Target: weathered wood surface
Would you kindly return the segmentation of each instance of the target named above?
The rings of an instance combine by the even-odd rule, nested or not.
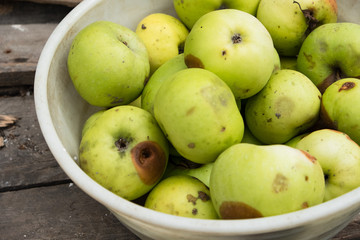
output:
[[[68,0],[58,1],[45,0],[41,3],[0,0],[0,115],[11,116],[17,118],[7,122],[5,127],[0,127],[0,239],[67,239],[139,239],[128,230],[105,208],[74,185],[61,169],[49,150],[43,137],[36,116],[33,95],[33,80],[38,58],[45,42],[57,24],[72,8],[65,2],[80,2]],[[336,236],[334,240],[346,239],[351,240],[360,239],[360,213],[345,229]]]

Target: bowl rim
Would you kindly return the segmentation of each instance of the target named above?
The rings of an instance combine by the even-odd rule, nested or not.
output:
[[[120,197],[104,188],[83,172],[78,165],[66,150],[59,137],[53,124],[48,104],[47,85],[47,79],[51,65],[51,60],[55,54],[57,47],[65,37],[66,34],[74,23],[90,10],[104,0],[84,0],[71,10],[68,14],[56,27],[46,42],[40,55],[35,74],[34,85],[34,97],[36,113],[41,131],[50,150],[58,163],[62,169],[67,175],[80,189],[110,210],[125,217],[134,219],[139,222],[146,224],[174,230],[183,230],[195,232],[205,232],[209,234],[220,235],[247,234],[254,234],[265,233],[270,231],[279,231],[294,228],[306,224],[315,223],[323,219],[328,219],[336,215],[340,212],[346,213],[346,209],[351,208],[360,210],[360,187],[327,202],[305,209],[285,214],[263,218],[236,220],[218,220],[196,219],[181,217],[158,212],[144,207]]]

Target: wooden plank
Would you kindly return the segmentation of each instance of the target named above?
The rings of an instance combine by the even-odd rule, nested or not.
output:
[[[74,185],[70,184],[62,184],[54,186],[34,188],[18,191],[13,191],[0,193],[0,239],[54,239],[58,240],[81,239],[96,239],[107,240],[120,239],[137,240],[139,239],[121,224],[110,211],[91,198]]]
[[[32,85],[34,81],[34,76],[38,60],[42,50],[47,40],[57,24],[14,24],[10,25],[0,25],[0,52],[3,52],[0,55],[0,87],[9,86]]]
[[[70,12],[72,8],[63,5],[47,4],[39,4],[31,2],[18,1],[10,0],[0,0],[0,24],[22,24],[45,23],[58,23]]]
[[[0,128],[0,137],[3,137],[4,146],[0,148],[0,192],[9,190],[20,189],[40,184],[49,184],[59,182],[68,182],[69,178],[65,174],[59,166],[50,151],[43,137],[36,116],[35,111],[34,100],[31,91],[25,97],[0,97],[0,113],[6,115],[10,115],[17,118],[17,122],[13,125],[6,128]]]
[[[46,4],[54,4],[63,5],[71,7],[74,7],[79,4],[82,0],[21,0],[22,1],[28,1],[37,3]],[[20,0],[16,0],[19,1],[21,1]]]

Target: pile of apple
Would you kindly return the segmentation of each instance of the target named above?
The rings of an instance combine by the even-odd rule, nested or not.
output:
[[[134,31],[115,22],[97,21],[87,26],[78,33],[73,42],[68,55],[68,71],[77,91],[90,104],[104,108],[88,118],[84,125],[79,151],[80,167],[92,178],[108,190],[130,201],[144,199],[144,206],[158,211],[180,216],[211,219],[239,219],[272,216],[307,208],[335,198],[360,186],[360,79],[360,24],[337,22],[337,5],[335,0],[263,0],[241,1],[173,0],[178,18],[162,13],[156,13],[143,17]]]

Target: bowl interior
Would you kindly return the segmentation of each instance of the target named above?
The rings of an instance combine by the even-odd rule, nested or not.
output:
[[[223,221],[214,221],[187,219],[155,212],[132,203],[115,195],[103,188],[85,174],[79,167],[77,163],[78,157],[78,150],[83,123],[91,113],[96,112],[98,108],[91,106],[84,101],[76,91],[68,75],[66,61],[71,43],[76,34],[85,26],[97,20],[107,20],[119,23],[134,30],[139,20],[151,13],[162,12],[176,16],[173,8],[172,1],[166,0],[84,0],[63,19],[48,40],[40,57],[35,78],[35,98],[36,110],[40,126],[45,139],[56,160],[69,177],[85,192],[114,212],[120,220],[128,221],[132,218],[136,223],[127,221],[126,225],[134,226],[139,223],[165,228],[191,231],[196,232],[206,232],[210,234],[221,235],[253,233],[262,233],[298,227],[305,224],[309,224],[339,215],[342,222],[330,224],[329,228],[346,224],[360,209],[360,188],[331,201],[314,207],[293,213],[262,219]],[[339,2],[339,20],[344,21],[360,22],[360,16],[351,3],[360,10],[360,1],[344,0]]]

